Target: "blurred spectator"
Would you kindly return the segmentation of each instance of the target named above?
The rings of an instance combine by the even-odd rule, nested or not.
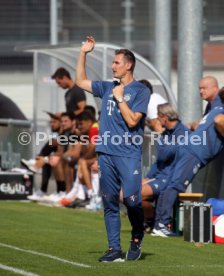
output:
[[[49,179],[50,179],[52,170],[51,171],[51,167],[48,163],[48,156],[54,152],[57,151],[57,143],[56,139],[58,134],[60,131],[60,116],[57,114],[53,114],[49,112],[47,112],[51,118],[50,121],[50,125],[52,133],[51,137],[52,137],[44,146],[41,150],[39,154],[35,159],[26,160],[21,158],[21,162],[26,168],[35,173],[42,167],[42,173],[41,188],[35,192],[30,196],[28,196],[28,199],[33,200],[37,200],[41,197],[45,195],[47,191]],[[65,185],[64,181],[60,182],[61,181],[57,181],[57,192],[64,191],[65,189]]]
[[[200,93],[201,98],[206,101],[208,102],[205,109],[203,116],[207,114],[214,108],[218,106],[223,106],[223,104],[221,101],[219,95],[218,97],[219,89],[218,82],[216,78],[212,76],[204,76],[200,81],[199,87]],[[188,126],[190,129],[195,130],[198,126],[201,119],[201,117],[194,122],[189,123]]]
[[[86,99],[85,92],[75,84],[75,81],[71,78],[70,74],[66,69],[61,67],[60,69],[59,67],[51,77],[53,79],[54,79],[59,86],[64,89],[68,89],[65,95],[65,99],[66,111],[68,112],[72,112],[76,115],[80,114],[84,109],[86,104]]]
[[[78,141],[78,135],[75,134],[76,122],[75,117],[72,113],[65,112],[61,114],[61,124],[62,132],[58,138],[58,144],[57,151],[54,156],[51,156],[49,160],[50,165],[54,166],[54,171],[57,176],[62,179],[63,178],[65,179],[66,189],[67,194],[71,190],[73,181],[74,181],[75,173],[74,167],[76,163],[80,156],[81,151],[81,147]]]
[[[95,143],[98,136],[98,124],[95,120],[94,115],[87,110],[83,112],[77,117],[78,123],[78,127],[80,131],[81,137],[80,139],[81,143],[84,142],[83,138],[88,137],[88,141],[87,145],[82,144],[82,152],[81,157],[78,162],[78,173],[77,177],[79,178],[79,182],[86,186],[87,193],[87,202],[83,199],[77,198],[71,203],[66,206],[71,208],[78,207],[83,207],[83,204],[86,205],[89,200],[95,195],[93,189],[91,179],[91,165],[95,162],[96,158],[95,147]]]
[[[143,79],[139,81],[149,88],[151,95],[147,110],[147,114],[145,122],[146,126],[150,128],[153,131],[155,131],[159,133],[162,133],[164,130],[161,125],[160,121],[158,120],[157,111],[157,106],[160,104],[167,103],[167,99],[166,101],[160,94],[156,93],[153,92],[153,88],[151,84],[148,80]]]
[[[9,98],[0,92],[0,119],[12,119],[23,120],[27,120],[26,116],[23,113],[17,105]]]
[[[216,78],[212,76],[207,76],[201,79],[199,89],[200,87],[200,95],[202,99],[207,101],[208,102],[204,112],[203,116],[207,114],[214,108],[218,106],[223,106],[223,104],[219,96],[219,89],[218,82]]]

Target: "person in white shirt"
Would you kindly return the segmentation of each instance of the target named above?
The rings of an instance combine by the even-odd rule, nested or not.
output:
[[[147,86],[150,89],[151,93],[151,97],[148,106],[147,110],[147,114],[145,123],[147,127],[148,127],[153,131],[155,131],[159,133],[162,133],[164,130],[159,120],[158,121],[157,107],[160,103],[161,104],[167,103],[167,100],[157,93],[153,93],[153,88],[150,82],[144,79],[143,79],[138,82],[140,82]]]

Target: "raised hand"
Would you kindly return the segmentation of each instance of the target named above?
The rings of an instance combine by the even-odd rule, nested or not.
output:
[[[95,41],[94,37],[90,36],[87,36],[86,40],[81,47],[81,51],[85,52],[86,53],[90,52],[94,49],[95,45]]]

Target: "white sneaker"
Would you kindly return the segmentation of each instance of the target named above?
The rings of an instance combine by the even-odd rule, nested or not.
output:
[[[152,234],[151,232],[151,236],[157,236],[164,237],[168,237],[159,229],[153,229]]]
[[[36,161],[33,159],[28,160],[24,159],[21,159],[21,164],[24,166],[30,171],[34,173],[41,173],[41,170],[36,168],[35,165]]]
[[[71,191],[65,194],[64,199],[72,200],[77,197],[77,191],[76,187],[73,187]]]
[[[157,236],[164,237],[175,237],[177,236],[176,233],[175,233],[169,228],[167,226],[160,223],[159,224],[158,229],[155,229],[154,227],[153,231]]]
[[[165,237],[177,237],[177,234],[170,229],[171,228],[165,225],[160,223],[159,224],[159,230],[160,236]]]
[[[153,236],[160,236],[158,233],[159,230],[158,230],[154,228],[151,232],[150,235]]]
[[[27,196],[27,200],[28,199],[32,201],[38,201],[42,199],[40,198],[42,198],[47,194],[43,192],[44,191],[38,190],[37,191],[32,194],[33,195]]]
[[[55,204],[59,204],[59,201],[62,199],[66,196],[66,193],[61,191],[62,192],[57,193],[53,199],[52,198],[52,203]]]
[[[60,200],[61,199],[65,197],[65,192],[61,192],[59,193],[54,193],[47,196],[43,197],[41,201],[44,203],[51,204],[55,204],[59,202]]]
[[[87,208],[85,209],[92,211],[97,211],[101,209],[102,207],[102,201],[101,197],[97,196],[93,196],[90,200],[90,203],[84,207]]]
[[[43,203],[51,203],[52,199],[56,194],[57,193],[53,193],[53,194],[43,196],[39,201]]]

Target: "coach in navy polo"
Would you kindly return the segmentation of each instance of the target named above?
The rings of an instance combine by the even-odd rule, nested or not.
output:
[[[133,53],[126,49],[116,50],[112,65],[113,77],[119,79],[121,83],[104,81],[94,81],[88,80],[85,69],[86,63],[86,55],[94,49],[95,41],[93,37],[87,37],[86,41],[81,48],[76,71],[76,83],[83,89],[87,91],[92,92],[94,96],[102,98],[102,107],[100,119],[100,134],[96,149],[99,154],[100,180],[100,185],[104,206],[104,214],[108,240],[109,250],[98,260],[102,262],[122,261],[121,255],[120,234],[120,222],[119,195],[122,187],[124,197],[123,201],[127,208],[129,220],[132,226],[131,244],[126,255],[126,260],[136,260],[140,258],[141,254],[141,244],[143,237],[143,223],[144,219],[141,201],[141,154],[144,126],[144,120],[147,112],[147,108],[150,97],[150,92],[148,88],[134,79],[133,74],[135,63],[135,57]]]

